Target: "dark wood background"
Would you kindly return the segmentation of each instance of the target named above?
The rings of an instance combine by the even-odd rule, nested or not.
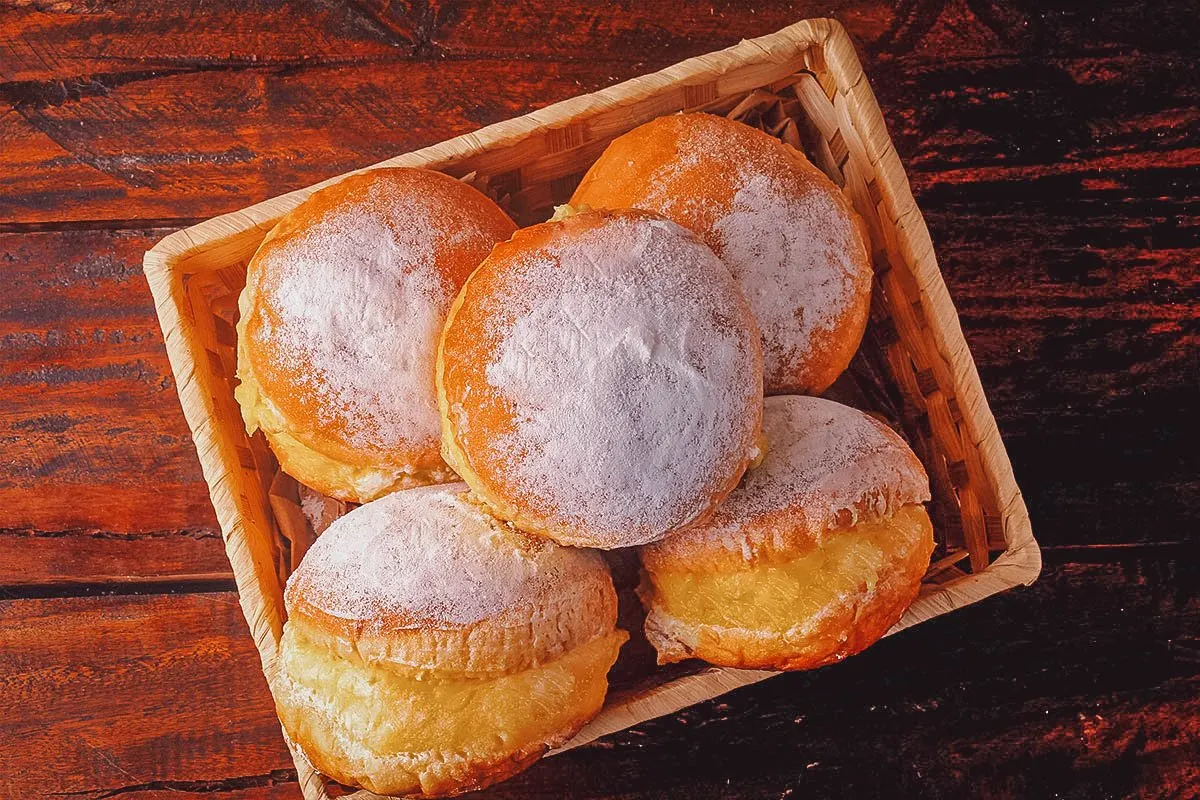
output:
[[[541,763],[487,798],[1200,797],[1200,425],[1200,270],[1197,265],[1200,146],[1200,24],[1194,3],[933,0],[817,2],[397,2],[129,2],[8,0],[0,5],[0,797],[139,800],[298,797],[298,790],[239,606],[140,269],[142,252],[172,229],[813,16],[836,16],[854,37],[923,211],[1046,554],[1042,581],[909,631],[840,666],[775,679]]]

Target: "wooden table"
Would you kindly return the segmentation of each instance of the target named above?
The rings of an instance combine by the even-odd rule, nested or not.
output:
[[[1010,1],[788,3],[662,2],[607,4],[572,0],[505,2],[119,2],[18,0],[0,7],[0,628],[0,797],[293,799],[299,792],[237,600],[140,269],[141,252],[172,229],[812,16],[836,15],[854,36],[925,214],[1048,562],[1040,583],[918,627],[840,666],[776,679],[543,762],[486,797],[1042,797],[1200,797],[1200,473],[1196,413],[1200,390],[1200,286],[1197,179],[1200,162],[1200,24],[1192,2],[1110,2],[1082,12]]]

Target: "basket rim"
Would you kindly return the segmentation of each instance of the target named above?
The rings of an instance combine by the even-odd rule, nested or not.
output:
[[[197,344],[179,332],[190,316],[181,283],[190,258],[231,237],[255,231],[265,235],[278,218],[319,189],[354,174],[381,167],[430,165],[463,159],[485,151],[514,144],[536,132],[569,124],[585,116],[637,102],[670,88],[718,78],[730,70],[755,65],[792,64],[812,47],[822,47],[826,70],[834,75],[840,88],[852,95],[850,113],[855,126],[881,133],[882,142],[868,142],[867,156],[874,167],[888,161],[899,168],[899,160],[848,34],[835,19],[807,19],[763,36],[586,94],[563,100],[511,119],[321,181],[200,222],[164,237],[145,253],[142,265],[151,289],[178,392],[231,559],[236,548],[246,558],[241,512],[228,487],[237,468],[236,459],[223,449],[219,436],[208,422],[214,406],[197,385],[195,375],[204,367]],[[932,252],[932,243],[902,167],[883,202],[906,240],[907,252],[928,254],[933,266],[922,278],[922,298],[949,314],[944,322],[928,326],[941,358],[957,366],[950,372],[954,391],[968,398],[962,421],[977,446],[988,443],[990,453],[983,466],[989,489],[995,494],[1004,529],[1006,549],[984,569],[923,594],[920,613],[907,613],[888,635],[1037,578],[1043,562],[1026,507],[951,300]],[[589,725],[555,753],[578,746],[647,718],[668,713],[696,702],[702,690],[706,698],[780,673],[714,669],[679,678],[629,702],[618,719]],[[268,599],[254,572],[234,568],[239,597],[268,676],[273,667],[278,642],[267,617]],[[293,751],[303,790],[308,797],[326,797],[318,776],[301,756]],[[653,706],[653,715],[639,715],[638,710]]]

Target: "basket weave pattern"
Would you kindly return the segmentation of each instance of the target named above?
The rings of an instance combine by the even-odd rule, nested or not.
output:
[[[929,236],[872,93],[848,38],[835,21],[811,20],[730,48],[394,159],[377,166],[422,166],[467,179],[500,201],[522,226],[546,220],[556,204],[565,203],[583,174],[613,138],[655,117],[684,110],[726,114],[769,132],[799,148],[841,187],[868,225],[875,274],[871,319],[861,352],[831,395],[881,415],[902,430],[930,474],[938,549],[921,596],[892,632],[1035,578],[1041,562],[1025,508],[932,250]],[[314,536],[300,511],[296,484],[282,474],[261,436],[247,437],[235,399],[237,302],[249,259],[272,224],[326,182],[211,220],[167,237],[146,254],[145,265],[177,386],[224,537],[245,614],[268,676],[274,673],[283,620],[282,585]],[[645,674],[616,686],[601,714],[567,748],[769,676],[769,672],[691,667]],[[301,786],[307,800],[327,800],[323,778],[297,758]],[[324,510],[331,517],[346,510],[329,500]]]

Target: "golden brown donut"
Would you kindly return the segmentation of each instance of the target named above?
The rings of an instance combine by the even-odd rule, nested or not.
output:
[[[319,771],[339,781],[383,794],[446,796],[477,789],[515,774],[567,739],[601,708],[607,688],[606,675],[627,635],[615,627],[617,601],[608,569],[598,554],[529,537],[491,518],[470,500],[462,483],[399,491],[360,507],[334,523],[316,542],[288,582],[285,597],[288,614],[272,691],[287,736]]]
[[[498,246],[469,279],[449,312],[439,353],[437,376],[445,459],[497,515],[530,532],[572,545],[612,548],[650,542],[701,521],[734,486],[757,451],[756,442],[761,416],[761,355],[754,320],[734,281],[713,253],[691,233],[670,221],[639,211],[585,213],[518,231],[510,241]]]
[[[237,396],[248,432],[261,428],[285,471],[310,487],[341,500],[365,502],[395,489],[456,479],[439,455],[439,428],[434,380],[436,346],[444,316],[458,289],[495,243],[506,239],[516,227],[500,208],[474,188],[441,173],[416,169],[379,169],[355,175],[317,192],[283,219],[268,234],[248,266],[246,286],[239,300]]]
[[[763,424],[767,455],[705,525],[642,549],[643,581],[638,589],[648,613],[644,631],[664,664],[694,657],[722,666],[792,670],[812,668],[857,653],[880,638],[896,622],[917,594],[934,546],[931,522],[922,504],[930,498],[927,476],[921,464],[897,433],[864,413],[818,397],[779,396],[766,399]]]
[[[868,314],[872,269],[863,224],[839,189],[799,152],[766,133],[726,118],[698,112],[660,117],[616,138],[587,172],[570,203],[598,208],[640,208],[657,212],[697,232],[731,269],[757,318],[762,337],[766,393],[820,394],[845,370],[860,343]]]

